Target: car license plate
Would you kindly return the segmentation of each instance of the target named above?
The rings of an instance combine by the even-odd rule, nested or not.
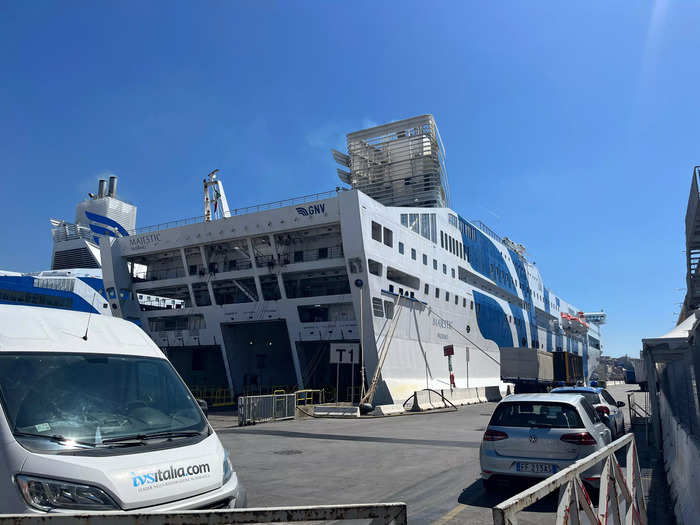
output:
[[[516,470],[519,472],[531,473],[536,474],[552,474],[556,472],[556,467],[551,464],[541,463],[537,463],[517,462],[516,465]]]

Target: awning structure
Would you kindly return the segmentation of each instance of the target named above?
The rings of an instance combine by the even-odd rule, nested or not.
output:
[[[659,369],[656,365],[664,365],[679,360],[688,359],[695,346],[695,336],[696,330],[700,329],[700,308],[689,313],[687,317],[673,329],[665,335],[654,338],[646,338],[642,340],[643,348],[641,355],[645,365],[652,409],[652,423],[656,444],[661,443],[661,435],[658,393]]]
[[[654,363],[663,363],[673,361],[683,357],[693,344],[694,332],[700,322],[700,310],[694,310],[686,319],[665,335],[654,338],[646,338],[642,340],[644,352],[651,352]]]

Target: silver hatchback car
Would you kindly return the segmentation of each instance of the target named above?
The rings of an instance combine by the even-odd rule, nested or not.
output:
[[[487,490],[494,489],[497,481],[518,478],[545,478],[569,466],[578,460],[602,448],[611,442],[611,432],[601,420],[592,406],[581,394],[519,394],[508,396],[501,401],[494,412],[484,434],[480,450],[480,462],[483,481]],[[584,480],[594,485],[598,484],[602,463],[584,473]]]

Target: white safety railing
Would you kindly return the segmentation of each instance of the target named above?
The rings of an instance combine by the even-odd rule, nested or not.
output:
[[[294,419],[296,411],[296,394],[272,394],[270,395],[248,396],[240,396],[238,399],[238,410],[239,426],[268,421],[288,419]]]
[[[563,486],[560,492],[556,520],[557,525],[571,524],[610,525],[647,525],[647,517],[640,469],[634,435],[627,434],[602,449],[575,463],[569,467],[505,501],[492,509],[494,525],[517,525],[517,513]],[[581,474],[602,461],[605,461],[600,480],[599,501],[596,510],[582,482]],[[627,446],[626,465],[624,474],[617,460],[615,452]]]
[[[196,510],[172,512],[145,513],[133,512],[110,512],[74,514],[0,515],[0,525],[163,525],[213,525],[259,523],[280,523],[314,521],[371,519],[373,523],[407,525],[407,509],[405,503],[373,503],[365,504],[261,508],[222,510]]]

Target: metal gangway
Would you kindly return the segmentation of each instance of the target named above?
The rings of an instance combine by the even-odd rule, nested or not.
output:
[[[630,433],[625,435],[602,449],[578,461],[572,465],[496,506],[492,511],[494,525],[518,525],[517,515],[522,510],[559,489],[559,500],[556,517],[556,525],[647,525],[647,516],[641,472],[634,435]],[[604,461],[600,482],[599,498],[596,507],[585,488],[582,478],[583,472]],[[626,453],[625,469],[621,468],[615,453],[623,449]]]

